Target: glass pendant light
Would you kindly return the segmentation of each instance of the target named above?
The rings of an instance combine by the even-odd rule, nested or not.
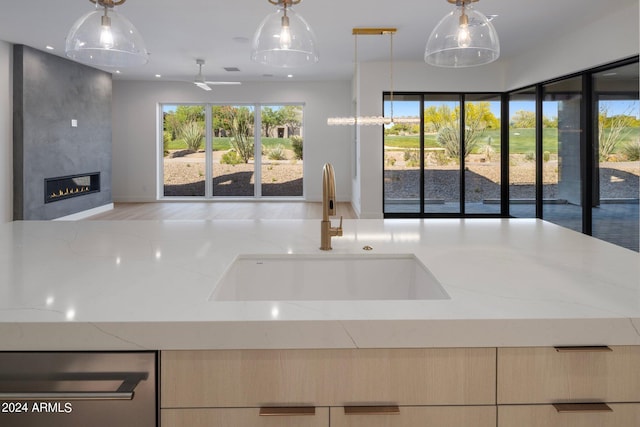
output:
[[[129,20],[115,11],[114,7],[122,4],[127,0],[88,0],[95,4],[95,9],[81,17],[76,21],[70,30],[66,40],[65,50],[66,56],[74,60],[90,65],[101,67],[118,68],[141,65],[148,62],[148,53],[141,35]]]
[[[300,3],[302,0],[267,0],[272,4],[278,6],[276,12],[270,14],[262,21],[253,38],[251,58],[253,61],[268,65],[284,68],[294,68],[318,62],[317,42],[314,33],[304,18],[295,12],[291,6]]]
[[[500,49],[498,35],[493,25],[486,16],[472,7],[470,4],[479,0],[447,0],[448,2],[456,5],[455,9],[441,20],[431,33],[426,46],[424,59],[428,64],[443,67],[468,67],[487,64],[497,60],[500,54]]]

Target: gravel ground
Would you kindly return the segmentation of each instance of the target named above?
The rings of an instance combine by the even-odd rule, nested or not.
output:
[[[204,153],[196,153],[180,157],[164,159],[164,196],[204,196],[205,180],[205,164]],[[263,157],[262,164],[262,196],[303,196],[303,168],[302,161],[273,161]],[[219,156],[214,156],[214,173],[213,186],[214,196],[254,196],[254,163],[231,165],[219,163]]]
[[[175,158],[165,158],[164,164],[165,196],[203,196],[205,173],[204,152]],[[600,194],[605,198],[639,198],[640,184],[640,162],[611,162],[600,164]],[[302,196],[302,161],[273,161],[263,158],[262,177],[262,194],[266,196]],[[466,201],[473,202],[500,198],[500,164],[494,161],[484,162],[478,157],[470,156],[465,176],[467,192]],[[233,165],[219,164],[219,160],[214,159],[214,194],[221,196],[252,196],[255,183],[254,163]],[[402,199],[419,197],[419,169],[406,167],[402,152],[393,154],[397,162],[392,166],[387,165],[384,176],[386,197]],[[446,200],[459,200],[459,185],[458,164],[444,165],[429,164],[425,171],[427,199]],[[535,163],[513,155],[509,169],[510,197],[516,199],[535,198]],[[544,164],[543,176],[544,184],[544,198],[557,198],[558,163],[554,158]]]

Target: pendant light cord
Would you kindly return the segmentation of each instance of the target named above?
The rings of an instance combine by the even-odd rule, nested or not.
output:
[[[393,108],[393,84],[394,78],[393,73],[394,69],[393,64],[393,32],[390,32],[390,114],[391,124],[393,124],[393,119],[394,115]]]

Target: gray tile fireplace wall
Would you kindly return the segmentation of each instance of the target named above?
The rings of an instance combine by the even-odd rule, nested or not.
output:
[[[110,74],[81,64],[22,45],[14,45],[14,220],[50,220],[112,203],[111,182],[112,141],[111,118],[112,79]],[[100,191],[45,204],[45,179],[86,174],[100,172]]]

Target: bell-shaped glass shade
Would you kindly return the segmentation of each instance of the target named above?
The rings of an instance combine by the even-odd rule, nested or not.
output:
[[[279,7],[275,13],[270,14],[262,21],[253,38],[252,46],[251,59],[256,62],[268,65],[285,68],[294,68],[318,62],[317,42],[314,33],[306,21],[290,7],[286,7],[286,17],[284,7]]]
[[[494,27],[484,14],[475,10],[469,5],[456,7],[456,9],[444,17],[433,30],[427,42],[424,59],[428,64],[443,67],[469,67],[491,63],[499,58],[500,52],[499,39]]]
[[[105,20],[105,10],[101,7],[80,17],[74,24],[67,35],[65,50],[66,56],[74,60],[90,65],[101,67],[117,68],[141,65],[148,62],[148,54],[142,37],[130,21],[112,9],[108,9]]]

